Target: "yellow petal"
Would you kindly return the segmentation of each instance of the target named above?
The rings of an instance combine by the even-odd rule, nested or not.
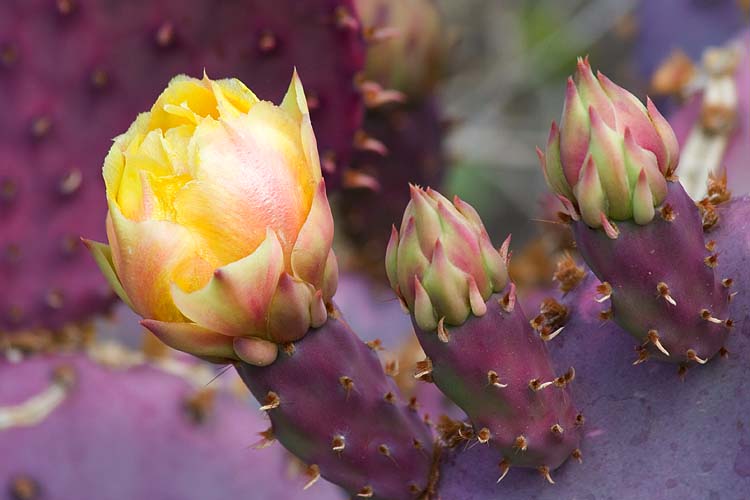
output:
[[[174,174],[179,175],[185,175],[189,174],[188,159],[188,147],[195,128],[183,124],[182,126],[171,128],[164,133],[163,142],[164,149],[169,159]]]
[[[200,287],[210,279],[212,268],[198,256],[194,239],[186,229],[168,221],[147,220],[139,222],[133,221],[124,216],[116,202],[110,200],[109,205],[110,212],[107,221],[107,235],[111,246],[114,268],[125,292],[130,299],[134,310],[142,316],[163,321],[183,321],[184,317],[175,306],[170,295],[170,285],[176,281],[187,289]]]
[[[233,78],[213,81],[221,91],[224,97],[238,110],[242,113],[247,113],[253,105],[260,101],[255,94],[238,79]]]
[[[308,107],[302,83],[295,68],[290,83],[289,87],[280,105],[280,108],[287,112],[291,117],[299,123],[301,120],[303,115],[309,115]]]
[[[204,117],[209,116],[218,117],[217,103],[209,86],[200,80],[183,75],[179,75],[172,79],[167,87],[157,100],[152,109],[150,114],[149,129],[159,128],[163,130],[182,125],[195,123],[195,116]]]
[[[301,141],[307,162],[311,170],[314,179],[317,183],[321,180],[322,176],[316,138],[311,124],[308,107],[305,94],[302,83],[295,68],[287,93],[279,107],[285,111],[295,120],[299,123]]]
[[[267,333],[267,321],[268,311],[284,267],[282,249],[276,236],[271,230],[267,230],[265,241],[252,254],[218,269],[205,287],[190,293],[184,291],[174,284],[171,288],[171,294],[179,310],[188,318],[199,325],[225,335],[238,336],[263,335]]]
[[[240,114],[246,114],[253,105],[259,101],[257,97],[240,81],[236,79],[228,79],[213,81],[204,76],[204,81],[208,82],[217,102],[217,106],[220,117],[224,118],[236,116]]]
[[[150,118],[148,113],[142,113],[136,119],[125,133],[115,138],[113,144],[104,160],[103,169],[103,175],[107,192],[107,197],[116,197],[120,188],[120,184],[125,164],[125,158],[124,154],[130,144],[135,141],[140,143],[141,139],[147,132],[148,121]]]

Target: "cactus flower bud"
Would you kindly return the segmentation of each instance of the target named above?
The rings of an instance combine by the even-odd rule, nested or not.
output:
[[[102,166],[109,210],[106,225],[109,245],[86,241],[98,264],[117,294],[144,318],[143,325],[171,347],[213,360],[242,359],[250,363],[267,364],[276,359],[276,344],[300,339],[310,327],[318,327],[327,319],[326,306],[337,286],[337,263],[332,251],[333,223],[320,168],[318,152],[302,85],[295,71],[288,91],[280,106],[259,99],[237,79],[203,80],[180,76],[173,79],[149,112],[139,115],[126,133],[117,137]]]
[[[481,317],[486,311],[485,302],[492,293],[503,289],[507,281],[506,258],[492,246],[488,235],[476,211],[456,196],[453,203],[431,188],[424,189],[411,185],[411,199],[405,211],[400,232],[393,228],[386,255],[386,270],[391,286],[415,316],[416,321],[423,330],[434,330],[441,320],[450,325],[461,325],[471,313]]]
[[[651,221],[654,215],[654,207],[660,205],[667,195],[667,179],[671,177],[677,166],[679,153],[677,140],[671,128],[650,100],[644,105],[633,95],[599,72],[595,78],[587,59],[579,58],[576,79],[568,78],[565,102],[560,126],[553,122],[545,154],[539,154],[546,180],[551,189],[576,205],[584,222],[594,228],[607,226],[607,219],[633,220],[640,225]]]

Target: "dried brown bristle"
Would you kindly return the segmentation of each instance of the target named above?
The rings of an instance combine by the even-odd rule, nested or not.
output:
[[[583,267],[577,266],[575,261],[571,255],[566,253],[564,257],[557,263],[557,268],[552,278],[559,283],[559,287],[561,291],[566,293],[574,289],[582,280],[585,276],[585,271]]]

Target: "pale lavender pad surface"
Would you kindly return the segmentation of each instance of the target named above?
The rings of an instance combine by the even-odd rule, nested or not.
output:
[[[254,450],[251,445],[259,440],[258,432],[268,427],[268,422],[258,410],[225,394],[217,394],[212,414],[199,425],[187,417],[183,403],[196,390],[183,379],[147,366],[120,370],[103,367],[81,355],[38,357],[18,364],[0,363],[0,407],[18,404],[48,387],[52,370],[61,364],[73,367],[77,376],[76,385],[61,404],[39,424],[29,427],[0,430],[0,500],[14,499],[9,483],[20,474],[30,477],[39,487],[39,500],[68,500],[75,499],[126,500],[141,499],[176,500],[251,499],[328,500],[343,498],[332,484],[320,481],[307,491],[302,490],[305,478],[291,475],[287,457],[278,443],[264,450]]]
[[[507,498],[518,499],[654,499],[750,499],[750,363],[750,289],[742,290],[742,284],[750,285],[750,198],[746,197],[722,207],[720,224],[706,237],[718,241],[720,277],[732,277],[739,292],[730,305],[730,315],[737,323],[728,341],[729,359],[717,358],[704,367],[691,367],[684,382],[676,375],[676,366],[650,361],[633,367],[635,340],[612,322],[601,323],[597,313],[608,306],[593,301],[596,281],[591,274],[563,302],[577,302],[565,329],[549,346],[557,368],[575,365],[577,376],[572,386],[574,398],[586,417],[583,465],[570,461],[552,474],[556,485],[546,484],[535,470],[512,469],[502,483],[496,484],[499,457],[489,447],[477,446],[450,459],[444,464],[441,485],[442,498],[458,500]]]

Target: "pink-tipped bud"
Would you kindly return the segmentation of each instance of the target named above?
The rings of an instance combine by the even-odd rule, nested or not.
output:
[[[654,208],[662,203],[666,195],[666,181],[676,169],[679,154],[677,141],[669,125],[650,100],[645,105],[633,95],[600,73],[594,76],[587,58],[579,58],[576,77],[568,80],[562,117],[559,128],[553,121],[545,153],[538,152],[548,185],[555,193],[568,199],[574,204],[586,224],[592,227],[602,227],[602,213],[608,220],[635,220],[640,224],[646,224],[653,218]],[[637,183],[642,171],[644,180]],[[642,203],[651,203],[649,208]]]
[[[391,286],[407,304],[419,326],[425,330],[434,330],[440,320],[449,325],[460,325],[472,314],[480,316],[486,312],[485,302],[492,293],[501,291],[507,283],[506,261],[500,251],[494,248],[478,214],[469,204],[456,197],[452,203],[437,191],[411,186],[411,200],[406,209],[400,231],[393,228],[386,256],[386,270]]]

